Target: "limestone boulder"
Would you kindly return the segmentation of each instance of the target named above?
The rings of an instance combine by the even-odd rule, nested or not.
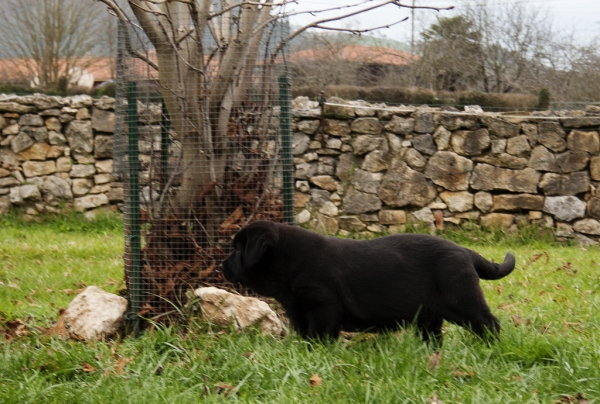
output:
[[[419,171],[423,169],[427,165],[427,160],[420,152],[413,148],[405,148],[401,154],[402,159],[412,168]]]
[[[318,120],[303,120],[297,123],[297,130],[304,133],[309,135],[313,135],[316,133],[320,126],[320,121]]]
[[[65,134],[72,152],[72,153],[82,155],[88,155],[93,151],[94,145],[94,139],[92,129],[92,123],[89,121],[82,121],[74,120],[69,123],[66,128]]]
[[[600,222],[594,219],[588,218],[580,220],[573,222],[573,228],[576,232],[585,234],[589,235],[593,235],[597,236],[600,235]]]
[[[593,218],[598,219],[600,219],[600,197],[592,197],[587,203],[587,214]]]
[[[520,127],[518,125],[504,121],[492,118],[489,124],[489,131],[492,135],[497,136],[503,138],[510,138],[518,136],[520,132]]]
[[[600,152],[600,139],[599,135],[597,131],[581,131],[573,130],[567,137],[567,148],[576,152],[581,152],[596,153]]]
[[[307,134],[296,132],[292,137],[292,153],[296,156],[303,154],[308,150],[308,146],[310,143],[310,138]]]
[[[29,148],[34,144],[34,140],[24,132],[20,132],[19,134],[12,139],[10,143],[12,152],[14,153],[18,153]]]
[[[538,142],[549,149],[554,152],[563,152],[566,148],[567,144],[565,139],[566,135],[565,131],[561,128],[560,124],[556,122],[541,122],[539,125],[539,133]]]
[[[434,133],[433,136],[435,142],[438,150],[443,151],[450,149],[450,141],[452,134],[452,132],[443,126],[439,126]]]
[[[27,178],[36,177],[53,174],[57,171],[56,164],[55,160],[50,160],[46,161],[27,161],[22,164],[23,172]]]
[[[353,233],[362,231],[366,228],[366,224],[361,221],[359,217],[355,216],[340,216],[338,219],[339,227],[340,229]]]
[[[546,147],[542,146],[536,146],[532,151],[529,161],[528,166],[534,169],[539,171],[554,172],[556,173],[561,172],[561,169],[557,163],[555,155],[549,151]],[[600,170],[600,163],[599,168]]]
[[[352,132],[361,134],[372,135],[380,135],[383,129],[382,125],[378,119],[373,117],[368,117],[366,118],[360,118],[356,119],[351,123],[350,127]]]
[[[376,173],[365,171],[366,170],[356,169],[350,178],[350,183],[354,186],[356,190],[372,194],[376,194],[383,178],[383,173]]]
[[[433,115],[431,112],[419,111],[413,115],[415,119],[414,130],[415,133],[430,134],[434,133],[436,124],[433,120]]]
[[[324,133],[332,136],[341,137],[348,136],[351,132],[350,126],[348,122],[339,120],[329,119],[324,119],[323,124],[323,129]]]
[[[452,131],[460,129],[467,129],[472,130],[477,129],[479,125],[479,121],[477,115],[461,115],[445,113],[439,113],[434,115],[434,122],[438,125],[440,125],[444,127],[448,130]]]
[[[495,167],[487,164],[478,164],[473,171],[471,178],[471,187],[476,190],[488,191],[495,190],[504,190],[512,192],[532,193],[537,193],[537,188],[541,174],[535,170],[528,168],[521,170],[513,170]]]
[[[104,194],[95,194],[91,195],[87,195],[79,198],[74,198],[74,206],[77,211],[83,211],[96,208],[105,205],[109,203],[108,197]]]
[[[480,222],[483,227],[488,228],[493,228],[508,229],[513,225],[515,220],[515,216],[510,214],[498,213],[490,213],[485,215],[480,218]]]
[[[371,135],[359,135],[353,140],[352,144],[353,150],[355,155],[363,155],[375,150],[386,152],[388,148],[386,139],[384,137]]]
[[[412,143],[414,148],[421,153],[428,155],[433,155],[437,151],[437,147],[431,134],[426,134],[422,135],[415,136],[413,140],[412,138]]]
[[[386,153],[379,150],[374,150],[366,155],[361,167],[364,170],[375,173],[383,171],[387,169],[388,165],[386,161]]]
[[[543,211],[552,215],[557,220],[566,222],[570,222],[576,219],[583,218],[586,210],[586,203],[575,196],[550,196],[545,198]]]
[[[524,135],[513,137],[507,140],[506,152],[511,155],[518,156],[531,151],[531,148],[529,142],[528,137]]]
[[[570,174],[563,174],[547,173],[542,176],[539,186],[545,195],[575,195],[580,193],[589,191],[590,187],[590,180],[587,172],[577,172]]]
[[[81,293],[74,298],[68,306],[64,313],[64,323],[69,335],[78,339],[89,340],[109,338],[117,333],[123,322],[124,315],[127,309],[127,300],[117,295],[107,292],[96,286],[89,286]]]
[[[409,205],[421,207],[427,206],[437,195],[436,189],[430,182],[425,175],[412,169],[403,161],[396,159],[392,164],[390,168],[384,176],[382,183],[378,191],[379,198],[390,207],[403,207]]]
[[[459,192],[441,192],[439,195],[440,197],[447,206],[450,212],[464,212],[472,210],[474,201],[474,195],[466,191],[461,191]]]
[[[350,176],[355,167],[355,156],[351,153],[347,153],[340,155],[336,167],[335,175],[342,181],[347,180]]]
[[[413,133],[415,121],[414,118],[405,118],[394,115],[390,121],[383,128],[388,132],[390,132],[399,135],[407,135]]]
[[[55,175],[51,175],[44,178],[44,182],[42,183],[41,188],[43,194],[43,198],[44,202],[51,206],[58,206],[61,201],[73,201],[73,194],[71,190],[71,187],[67,181]]]
[[[588,153],[584,152],[567,151],[567,152],[556,155],[556,162],[559,167],[563,173],[569,173],[582,170],[586,168],[589,161]]]
[[[494,201],[493,200],[493,195],[490,193],[481,191],[474,194],[474,203],[476,207],[484,213],[488,213],[492,209]]]
[[[524,211],[529,210],[540,211],[543,209],[544,201],[544,197],[539,195],[529,194],[500,194],[493,197],[493,202],[492,211]]]
[[[333,177],[325,175],[320,175],[322,176],[315,176],[311,178],[310,177],[310,182],[318,187],[329,191],[333,191],[337,190],[338,184],[334,179]]]
[[[215,287],[205,287],[194,290],[194,295],[198,296],[203,318],[209,322],[227,328],[232,327],[239,332],[249,328],[255,328],[259,330],[264,334],[279,336],[285,336],[287,331],[283,324],[276,314],[267,303],[256,298],[237,295]]]
[[[592,179],[596,181],[600,181],[600,156],[595,156],[590,159],[590,175]]]
[[[592,116],[577,116],[573,117],[566,117],[561,119],[562,125],[566,128],[587,128],[585,127],[594,128],[598,128],[600,125],[600,117]]]
[[[482,154],[484,150],[490,147],[491,142],[488,130],[486,128],[473,131],[461,130],[454,133],[451,138],[451,144],[454,151],[459,154],[465,156],[474,156]]]
[[[96,135],[94,139],[94,157],[100,159],[112,158],[113,156],[114,140],[114,136],[110,135],[109,136],[105,135]]]
[[[451,191],[463,191],[468,189],[472,171],[473,171],[473,163],[472,161],[453,152],[441,151],[434,154],[429,160],[425,169],[425,175],[434,183]]]
[[[344,210],[347,215],[359,214],[378,211],[382,206],[380,198],[375,195],[359,191],[351,187],[344,195],[343,202]]]

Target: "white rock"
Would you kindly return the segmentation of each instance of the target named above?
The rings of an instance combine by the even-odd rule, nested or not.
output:
[[[237,332],[253,326],[259,329],[265,334],[270,334],[280,336],[287,335],[286,330],[274,311],[269,307],[267,303],[255,298],[236,295],[215,287],[205,287],[194,290],[194,294],[199,297],[203,316],[208,321],[218,325],[227,327],[232,325]]]
[[[309,222],[311,218],[311,214],[310,213],[307,209],[303,209],[296,217],[296,222],[299,224],[304,224]]]
[[[122,323],[124,314],[127,309],[127,300],[122,297],[107,292],[96,286],[89,286],[81,293],[74,298],[67,308],[64,314],[64,318],[65,326],[70,335],[76,338],[88,340],[112,336],[117,332]]]

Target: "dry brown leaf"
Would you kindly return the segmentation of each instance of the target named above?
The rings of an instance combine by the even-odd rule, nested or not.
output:
[[[123,371],[125,366],[128,364],[129,360],[124,357],[119,357],[119,358],[116,363],[115,368],[115,372],[119,375],[123,375]]]
[[[440,367],[442,359],[442,354],[438,351],[434,352],[428,359],[428,361],[427,366],[429,370],[436,370]]]
[[[501,295],[503,291],[502,285],[498,284],[496,287],[496,292],[497,290],[498,295]]]
[[[540,257],[545,256],[546,260],[546,263],[550,262],[549,261],[549,256],[547,252],[545,251],[542,252],[542,253],[534,255],[530,260],[532,262],[533,262],[537,261]]]
[[[83,372],[88,373],[93,373],[95,370],[95,368],[91,365],[88,363],[84,363],[83,362],[82,367]]]
[[[521,325],[525,324],[526,325],[530,325],[531,323],[532,322],[528,319],[523,319],[521,316],[517,315],[512,315],[511,318],[514,324],[518,326]]]
[[[64,321],[65,314],[65,310],[60,308],[59,313],[59,318],[57,324],[54,326],[49,328],[46,333],[49,335],[64,338],[68,337],[68,332],[66,329]]]
[[[310,384],[310,387],[313,388],[322,384],[322,378],[316,373],[314,373],[309,380]]]
[[[14,319],[16,320],[9,321],[4,324],[5,329],[4,332],[4,340],[9,341],[16,337],[27,336],[29,332],[25,323],[20,319]]]
[[[222,382],[219,382],[214,385],[216,393],[217,394],[223,394],[226,396],[228,396],[234,388],[234,386],[230,384]]]

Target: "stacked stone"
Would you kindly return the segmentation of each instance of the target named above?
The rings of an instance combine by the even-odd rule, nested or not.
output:
[[[515,116],[487,113],[464,113],[433,108],[387,108],[362,102],[345,103],[341,100],[329,98],[322,113],[315,104],[306,99],[296,99],[293,105],[294,127],[293,141],[295,164],[297,221],[323,233],[347,235],[358,232],[370,234],[401,231],[409,223],[441,228],[446,224],[461,225],[468,221],[487,227],[498,227],[515,231],[520,225],[533,224],[554,229],[560,238],[576,238],[583,244],[597,243],[600,230],[600,195],[595,194],[600,180],[600,144],[598,131],[600,116],[592,106],[585,112]]]
[[[123,202],[123,185],[113,179],[113,144],[115,117],[115,100],[107,97],[96,99],[83,95],[61,98],[37,94],[30,96],[1,96],[0,101],[0,213],[7,213],[12,206],[22,207],[28,215],[35,215],[41,212],[57,212],[65,207],[72,206],[78,210],[95,212],[99,207],[114,210]]]

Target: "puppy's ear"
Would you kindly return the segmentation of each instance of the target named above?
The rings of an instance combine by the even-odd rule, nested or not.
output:
[[[275,245],[278,239],[278,235],[273,228],[257,228],[247,232],[246,245],[244,255],[244,263],[246,267],[251,267],[257,264],[266,252],[267,248]]]

